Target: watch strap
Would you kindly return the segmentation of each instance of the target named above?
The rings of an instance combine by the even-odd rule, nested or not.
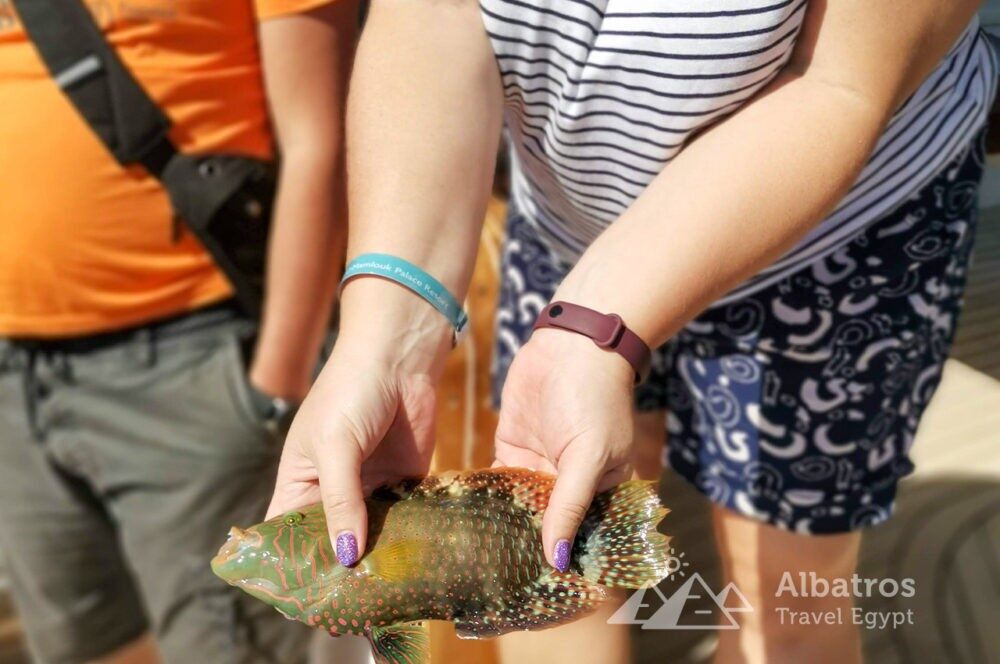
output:
[[[578,305],[566,302],[558,301],[549,304],[540,313],[532,329],[555,328],[570,331],[588,337],[599,347],[620,354],[634,369],[636,385],[647,376],[650,367],[651,351],[648,345],[625,325],[624,321],[616,314],[606,314]]]

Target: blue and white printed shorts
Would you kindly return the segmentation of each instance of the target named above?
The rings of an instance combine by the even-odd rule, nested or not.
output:
[[[914,470],[909,454],[919,420],[938,384],[955,330],[976,227],[978,187],[985,159],[980,138],[918,193],[836,252],[759,293],[703,313],[654,354],[652,376],[635,391],[639,410],[667,410],[668,464],[717,504],[785,529],[816,534],[851,531],[880,523],[891,515],[898,480]],[[559,264],[528,222],[515,212],[510,215],[504,248],[493,387],[495,403],[514,353],[527,338],[537,314],[551,298],[568,268]]]

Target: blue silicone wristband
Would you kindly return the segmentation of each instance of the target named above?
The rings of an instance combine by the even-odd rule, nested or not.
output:
[[[347,265],[341,284],[341,288],[348,281],[359,276],[369,275],[381,277],[396,282],[423,298],[443,314],[455,330],[456,339],[467,328],[468,316],[454,296],[448,291],[446,287],[425,271],[410,262],[392,255],[373,253],[366,253],[355,258]]]

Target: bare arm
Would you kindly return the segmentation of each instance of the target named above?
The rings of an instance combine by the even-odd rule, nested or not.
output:
[[[779,77],[746,106],[693,142],[659,174],[635,204],[591,245],[557,291],[556,298],[620,314],[651,346],[661,344],[714,300],[784,253],[836,205],[858,176],[893,112],[935,67],[968,24],[979,4],[978,0],[810,0],[803,30],[791,61]],[[585,339],[547,329],[533,337],[517,356],[508,376],[497,444],[498,459],[524,460],[527,453],[541,454],[560,474],[544,524],[547,551],[561,538],[571,539],[598,485],[624,476],[632,449],[623,422],[631,422],[629,366],[619,357],[598,350]],[[542,384],[545,375],[570,375],[570,379]],[[573,362],[551,360],[572,355]]]
[[[501,124],[502,100],[499,76],[476,0],[374,0],[359,47],[352,82],[348,122],[351,224],[349,257],[366,252],[392,253],[423,267],[462,299],[468,287],[490,186]],[[340,561],[350,564],[364,548],[367,530],[363,490],[379,483],[426,472],[433,449],[434,386],[451,339],[447,321],[426,302],[397,285],[366,277],[349,282],[342,293],[340,333],[333,354],[295,419],[286,441],[270,516],[322,498]]]
[[[271,395],[298,400],[306,395],[331,312],[347,234],[345,177],[343,165],[343,133],[347,80],[356,39],[358,0],[340,0],[309,12],[264,21],[259,29],[266,87],[282,160],[274,226],[271,239],[263,320],[251,376],[253,383]]]
[[[427,269],[461,301],[468,287],[486,207],[502,119],[502,99],[499,75],[476,0],[375,0],[358,53],[349,110],[349,162],[352,217],[349,256],[371,251],[395,254]],[[356,323],[365,327],[357,333],[367,339],[380,327],[371,322],[426,315],[448,336],[438,314],[425,303],[399,287],[372,279],[354,281],[344,293],[344,334],[350,338]],[[384,298],[390,298],[395,306],[386,308]]]
[[[856,180],[892,114],[932,71],[971,20],[980,1],[962,0],[944,3],[933,0],[812,0],[791,62],[755,100],[690,145],[654,181],[635,204],[590,247],[558,293],[560,297],[622,313],[649,343],[657,346],[718,297],[780,256],[832,210]],[[638,279],[645,285],[641,290],[621,287]]]

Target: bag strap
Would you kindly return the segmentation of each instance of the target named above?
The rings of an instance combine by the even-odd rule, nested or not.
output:
[[[142,164],[154,177],[159,177],[166,165],[177,152],[169,137],[170,120],[142,88],[118,57],[82,0],[12,0],[26,33],[38,51],[52,78],[118,162],[123,165]]]

